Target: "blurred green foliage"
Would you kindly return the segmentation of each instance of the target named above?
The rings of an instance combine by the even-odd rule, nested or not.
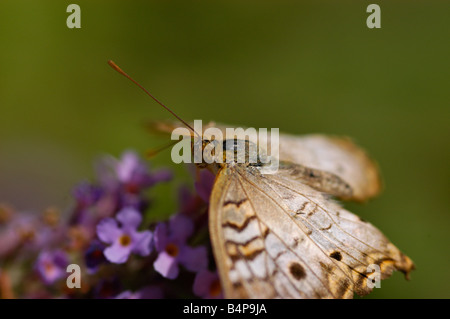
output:
[[[298,134],[315,132],[351,136],[377,160],[382,171],[385,187],[383,194],[365,205],[345,204],[348,208],[379,227],[395,244],[415,261],[417,269],[408,283],[397,273],[372,294],[371,298],[450,298],[449,212],[450,62],[450,1],[377,1],[381,8],[382,29],[367,29],[366,22],[368,1],[89,1],[75,1],[81,8],[81,29],[68,29],[66,8],[72,1],[40,1],[3,0],[0,5],[0,200],[12,203],[18,208],[37,211],[51,204],[65,209],[71,204],[70,191],[76,182],[93,176],[92,161],[103,153],[118,155],[125,149],[135,149],[141,153],[165,143],[166,139],[149,135],[142,124],[147,120],[170,119],[170,115],[131,84],[107,66],[106,61],[111,58],[186,120],[202,119],[255,127],[279,127],[281,131]],[[155,216],[168,215],[175,211],[176,186],[183,182],[192,184],[192,178],[185,168],[170,163],[170,151],[158,155],[151,163],[155,166],[171,166],[178,176],[173,183],[157,187],[154,191],[155,202],[152,211]]]

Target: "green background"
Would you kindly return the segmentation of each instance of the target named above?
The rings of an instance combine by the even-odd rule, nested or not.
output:
[[[346,204],[349,209],[375,224],[403,251],[415,261],[417,268],[407,282],[399,272],[376,289],[369,298],[450,298],[449,217],[450,58],[450,1],[377,1],[381,8],[382,29],[368,29],[366,23],[368,1],[75,1],[81,8],[81,29],[67,29],[66,24],[68,1],[35,1],[2,0],[0,6],[0,201],[9,202],[22,210],[37,211],[53,204],[64,209],[71,205],[71,189],[76,182],[93,176],[92,162],[102,154],[120,155],[125,149],[134,149],[141,153],[165,143],[165,139],[148,134],[142,124],[147,120],[171,119],[170,115],[131,84],[107,66],[106,61],[111,58],[186,120],[201,119],[254,127],[278,127],[282,131],[296,134],[323,133],[351,136],[378,161],[383,175],[384,191],[379,197],[364,205]],[[153,215],[169,215],[175,211],[175,189],[182,181],[192,183],[185,167],[172,165],[169,150],[153,159],[152,165],[173,167],[177,176],[175,182],[154,189],[155,204]]]

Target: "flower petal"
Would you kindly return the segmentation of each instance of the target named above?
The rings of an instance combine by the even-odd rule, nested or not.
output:
[[[178,264],[175,258],[169,255],[164,251],[158,255],[158,256],[154,263],[154,267],[156,271],[160,273],[163,277],[170,279],[174,279],[178,276],[179,270]]]
[[[132,247],[128,246],[125,247],[117,243],[108,247],[104,250],[104,254],[107,260],[113,263],[120,264],[126,262],[131,252],[131,248]]]
[[[100,239],[102,241],[106,243],[110,244],[114,243],[121,234],[122,232],[118,227],[116,220],[112,218],[105,218],[99,222],[96,228],[97,230],[97,235]]]
[[[108,191],[113,191],[118,187],[119,183],[117,179],[116,172],[116,167],[118,164],[118,160],[111,156],[105,156],[95,164],[95,167],[97,179],[102,187],[103,188]]]
[[[83,182],[78,185],[77,185],[73,191],[73,195],[79,207],[84,208],[88,206],[92,205],[97,202],[97,200],[101,197],[103,190],[99,187],[87,182]]]
[[[198,272],[195,278],[193,286],[193,290],[194,294],[200,297],[204,297],[208,295],[210,285],[213,279],[213,275],[206,269],[205,269]]]
[[[204,169],[199,172],[199,175],[198,180],[195,181],[195,188],[199,196],[207,203],[209,203],[209,200],[212,189],[215,179],[215,175],[210,172],[209,170]]]
[[[167,225],[163,222],[161,222],[156,225],[154,232],[154,240],[156,249],[159,253],[165,250],[165,248],[169,242]]]
[[[137,292],[139,300],[140,299],[162,299],[163,297],[163,292],[160,287],[154,286],[149,286],[141,289]]]
[[[218,274],[205,269],[198,272],[195,278],[193,286],[193,290],[194,294],[200,297],[211,299],[212,298],[216,299],[224,297],[221,291],[220,283]]]
[[[136,232],[132,234],[134,244],[133,245],[133,252],[138,254],[142,256],[146,256],[149,255],[152,250],[153,235],[151,231],[147,230],[147,231],[140,232]]]
[[[149,286],[141,289],[135,292],[131,292],[130,290],[127,290],[121,293],[114,298],[116,299],[159,299],[163,298],[163,294],[161,289],[159,287],[155,286]]]
[[[125,230],[136,230],[137,228],[140,224],[142,220],[142,218],[141,213],[134,209],[134,208],[127,207],[125,208],[124,208],[117,214],[116,219],[121,222],[122,226]]]
[[[130,290],[127,290],[122,292],[113,299],[136,299],[134,295]]]
[[[169,222],[169,226],[171,237],[179,244],[184,244],[188,238],[192,235],[194,228],[193,221],[189,218],[182,214],[177,214],[172,216]]]
[[[206,247],[202,246],[194,247],[184,246],[181,250],[179,257],[180,262],[187,270],[195,272],[207,268],[208,263]]]
[[[64,251],[60,250],[57,250],[54,252],[53,259],[54,264],[60,268],[65,269],[69,263],[67,255]]]
[[[87,268],[88,273],[92,274],[95,273],[100,264],[105,263],[106,259],[103,253],[105,247],[101,242],[97,240],[93,240],[90,245],[87,249],[84,254],[85,263]]]
[[[136,153],[130,151],[126,151],[122,156],[116,167],[116,171],[119,181],[123,182],[124,183],[129,181],[132,177],[133,173],[138,166],[139,164],[139,159]]]
[[[160,182],[163,182],[171,180],[173,176],[172,172],[170,170],[162,169],[155,172],[152,172],[150,176],[149,174],[143,176],[141,182],[140,180],[140,184],[144,187],[149,187],[154,185]]]

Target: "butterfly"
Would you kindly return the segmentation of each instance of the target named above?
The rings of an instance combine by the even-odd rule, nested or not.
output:
[[[378,279],[386,279],[395,270],[403,272],[407,277],[414,268],[414,263],[383,235],[376,227],[343,208],[334,198],[347,200],[364,201],[378,194],[381,188],[378,168],[364,151],[347,138],[313,135],[297,136],[285,134],[279,134],[279,167],[276,174],[264,174],[264,164],[260,161],[238,161],[228,160],[245,147],[247,159],[252,156],[249,145],[257,145],[256,151],[259,155],[259,145],[270,145],[268,140],[263,141],[255,135],[250,135],[245,139],[218,140],[202,131],[200,134],[113,63],[108,61],[112,67],[132,81],[192,131],[188,133],[193,145],[200,145],[202,152],[211,142],[222,147],[224,161],[202,162],[197,165],[203,169],[208,169],[216,175],[209,203],[209,231],[214,255],[225,297],[231,298],[352,298],[354,294],[367,295],[373,288],[373,272],[379,270]],[[155,125],[154,130],[170,133],[178,126],[173,123],[162,122]],[[217,127],[226,135],[226,126],[211,123],[209,127]]]
[[[301,136],[279,134],[279,155],[280,165],[277,174],[262,174],[263,164],[228,162],[199,165],[216,174],[209,205],[209,231],[216,263],[226,298],[352,298],[355,293],[362,296],[368,294],[373,289],[372,264],[379,267],[379,280],[390,276],[394,270],[402,271],[407,277],[414,266],[410,258],[401,253],[376,227],[343,208],[333,198],[358,201],[364,201],[378,194],[382,188],[377,166],[366,153],[348,138],[333,137],[318,134]],[[270,145],[269,141],[258,141],[258,136],[248,136],[248,140],[233,140],[231,144],[236,146],[236,150],[249,142]],[[169,132],[177,126],[161,122],[157,130]],[[226,137],[225,128],[230,126],[211,123],[209,127],[220,128]],[[224,154],[231,155],[225,141],[219,141],[223,146]],[[203,141],[212,141],[214,137],[202,134]]]

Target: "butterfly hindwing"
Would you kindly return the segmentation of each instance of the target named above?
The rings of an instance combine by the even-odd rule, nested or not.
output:
[[[267,254],[265,250],[264,243],[265,230],[261,229],[254,210],[240,183],[237,175],[233,174],[233,170],[224,169],[218,172],[210,200],[210,209],[209,222],[210,234],[217,265],[225,294],[229,298],[270,298],[275,297],[274,292],[270,285],[269,276],[270,271],[266,267]]]
[[[372,290],[367,286],[368,266],[372,264],[379,265],[381,269],[381,279],[387,277],[395,268],[408,273],[413,267],[413,263],[382,235],[375,227],[342,208],[320,192],[302,183],[283,174],[263,175],[256,168],[243,165],[230,165],[219,171],[210,201],[210,230],[214,252],[225,294],[229,298],[352,298],[354,292],[363,295]]]

